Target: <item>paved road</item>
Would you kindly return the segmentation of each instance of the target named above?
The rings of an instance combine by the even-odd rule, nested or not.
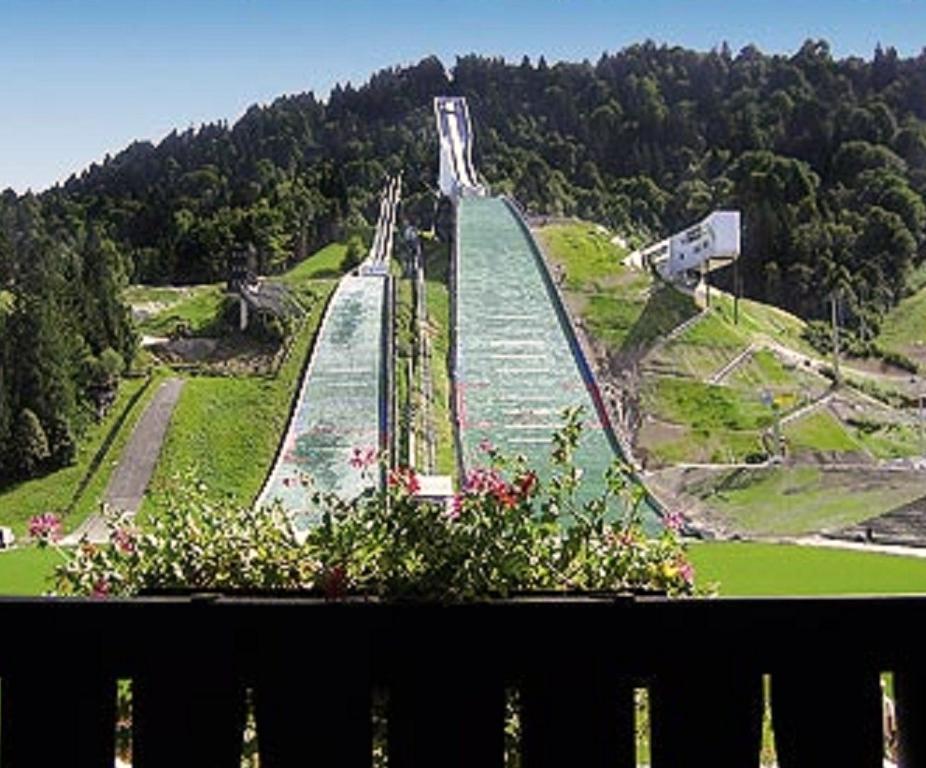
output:
[[[139,420],[122,454],[104,495],[104,502],[109,509],[134,515],[138,510],[156,464],[172,414],[184,384],[182,379],[173,378],[163,382]],[[74,544],[84,537],[93,542],[108,541],[109,532],[101,514],[93,514],[62,543]]]

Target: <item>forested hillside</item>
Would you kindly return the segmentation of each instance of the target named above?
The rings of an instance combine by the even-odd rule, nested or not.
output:
[[[476,131],[476,166],[495,190],[512,194],[531,211],[574,214],[621,231],[655,237],[692,222],[716,206],[734,206],[744,211],[744,288],[747,296],[774,303],[809,318],[822,316],[828,290],[842,288],[847,324],[876,332],[881,315],[903,297],[911,271],[926,255],[926,53],[904,60],[892,49],[876,49],[872,59],[834,59],[826,43],[809,41],[792,55],[765,55],[753,47],[704,53],[647,43],[583,63],[520,62],[465,56],[449,72],[433,57],[407,68],[382,71],[361,87],[336,87],[325,102],[310,93],[283,97],[265,107],[253,107],[232,126],[219,122],[169,136],[156,145],[141,141],[36,198],[4,195],[0,231],[0,311],[3,369],[0,402],[0,443],[13,428],[26,432],[24,410],[34,411],[47,432],[62,414],[72,421],[95,381],[86,360],[128,356],[132,338],[116,290],[121,281],[178,283],[223,280],[229,253],[254,246],[262,272],[275,272],[359,222],[372,220],[384,176],[402,170],[405,175],[404,216],[427,228],[434,214],[438,151],[431,108],[438,93],[467,96]]]
[[[445,92],[466,95],[476,124],[476,165],[495,189],[511,192],[532,211],[575,213],[617,228],[659,234],[689,223],[716,206],[737,206],[745,212],[745,291],[809,317],[823,312],[821,296],[831,286],[842,285],[852,312],[866,311],[869,329],[901,297],[909,269],[923,256],[926,180],[926,54],[903,60],[891,49],[877,50],[871,60],[833,58],[825,42],[808,42],[793,56],[768,56],[749,46],[735,55],[725,49],[707,53],[643,44],[589,63],[547,65],[543,60],[518,64],[472,56],[457,60],[451,79],[436,59],[374,75],[365,86],[336,88],[326,104],[309,94],[282,98],[265,108],[254,107],[232,127],[220,123],[168,137],[159,145],[137,144],[66,184],[63,193],[107,225],[133,261],[136,279],[185,281],[222,278],[226,252],[242,244],[255,244],[267,271],[325,241],[352,216],[370,215],[384,174],[401,168],[406,172],[407,213],[427,224],[432,211],[437,149],[431,114],[431,97]]]
[[[120,294],[130,268],[119,248],[58,192],[47,194],[42,202],[32,197],[17,198],[11,193],[0,194],[0,486],[10,479],[25,479],[43,471],[72,463],[78,435],[106,407],[135,346],[135,334]]]

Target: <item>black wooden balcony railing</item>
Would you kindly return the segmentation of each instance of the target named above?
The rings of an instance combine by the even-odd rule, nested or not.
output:
[[[503,765],[505,690],[520,690],[522,763],[525,768],[634,765],[634,687],[650,688],[653,767],[658,768],[757,766],[759,754],[764,673],[770,674],[773,723],[780,766],[882,766],[880,672],[893,671],[904,766],[926,766],[926,647],[921,634],[926,616],[926,598],[667,601],[663,599],[525,599],[459,606],[327,602],[309,599],[239,599],[198,596],[120,601],[0,600],[0,746],[3,768],[113,766],[116,679],[133,679],[133,763],[138,768],[186,766],[238,768],[247,688],[254,700],[262,768],[309,766],[371,767],[371,702],[373,690],[386,690],[389,768]]]

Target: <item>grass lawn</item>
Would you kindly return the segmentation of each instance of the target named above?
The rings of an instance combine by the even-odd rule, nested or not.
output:
[[[207,284],[175,289],[136,287],[130,290],[136,295],[147,296],[151,291],[158,292],[169,290],[181,296],[163,310],[139,323],[138,328],[144,334],[155,336],[168,336],[180,326],[185,326],[192,336],[205,336],[217,333],[222,320],[222,313],[226,298],[224,284]],[[157,301],[159,299],[141,299]]]
[[[689,424],[696,429],[756,430],[769,426],[772,422],[771,410],[763,405],[757,393],[743,393],[728,387],[708,384],[688,379],[669,377],[661,377],[647,390],[645,402],[650,410],[666,420]]]
[[[750,356],[749,360],[738,366],[724,381],[730,385],[758,392],[761,388],[775,391],[790,390],[801,390],[817,395],[827,386],[827,382],[819,377],[799,369],[786,367],[773,352],[766,349],[758,349]]]
[[[415,315],[413,285],[410,279],[403,277],[395,277],[395,354],[396,376],[395,389],[397,420],[396,450],[398,463],[409,464],[411,460],[408,454],[409,444],[409,430],[414,428],[409,417],[412,401],[417,399],[417,384],[413,365],[416,355],[414,321]]]
[[[822,408],[789,422],[783,429],[790,451],[796,455],[815,452],[840,453],[863,453],[863,447],[837,418],[827,409]]]
[[[910,355],[918,353],[921,358],[926,351],[926,289],[922,289],[912,295],[904,299],[884,317],[876,342],[884,348]]]
[[[689,551],[696,570],[698,584],[718,582],[721,596],[864,594],[909,593],[926,592],[926,559],[793,545],[744,542],[707,542],[691,544]]]
[[[583,222],[548,225],[535,232],[545,251],[565,272],[564,287],[568,290],[580,291],[599,290],[627,270],[622,263],[627,251],[610,242],[609,234],[594,224]]]
[[[313,282],[318,298],[312,306],[279,372],[274,377],[194,377],[187,381],[173,416],[163,449],[142,508],[142,520],[164,508],[167,502],[166,493],[176,485],[177,479],[188,475],[205,484],[213,493],[231,496],[243,504],[250,504],[258,493],[275,456],[289,417],[290,407],[298,385],[305,361],[327,303],[336,284],[334,280]]]
[[[755,535],[798,535],[855,524],[908,502],[926,493],[926,478],[916,473],[845,471],[825,471],[813,466],[732,470],[691,487],[689,491],[725,518],[732,529]]]
[[[65,531],[73,530],[100,501],[115,462],[134,425],[156,388],[150,385],[143,394],[144,379],[126,379],[121,382],[115,404],[101,423],[92,425],[78,443],[76,463],[47,475],[21,483],[0,491],[0,525],[11,526],[17,536],[23,536],[30,517],[41,512],[54,512],[62,515]]]
[[[565,298],[573,315],[581,317],[592,337],[613,351],[636,352],[649,346],[654,341],[695,313],[697,309],[690,297],[671,288],[655,283],[649,274],[625,267],[622,261],[627,252],[610,242],[608,235],[595,225],[587,223],[570,223],[546,226],[534,231],[546,257],[565,274],[562,286]]]
[[[435,428],[436,446],[436,462],[435,471],[439,474],[454,474],[456,468],[451,407],[450,358],[450,300],[448,280],[449,270],[449,246],[437,243],[425,243],[425,268],[427,311],[427,323],[431,336],[431,372],[433,396],[432,413]]]
[[[50,578],[56,566],[64,561],[58,552],[50,548],[40,549],[30,546],[7,551],[0,551],[0,595],[22,595],[29,596],[40,595],[50,590],[51,586]]]
[[[850,421],[847,427],[858,442],[865,446],[878,459],[890,459],[920,455],[924,454],[923,441],[917,429],[905,424],[886,423],[874,424],[863,422],[854,423]]]
[[[308,280],[339,278],[344,272],[341,265],[347,250],[347,243],[335,242],[322,248],[308,257],[284,274],[273,279],[290,287],[298,288]]]

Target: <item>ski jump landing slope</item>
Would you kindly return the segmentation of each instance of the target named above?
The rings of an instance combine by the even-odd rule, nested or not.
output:
[[[311,497],[315,491],[334,493],[347,501],[382,480],[376,464],[363,473],[349,463],[355,449],[379,451],[385,444],[387,430],[386,388],[387,306],[388,279],[383,268],[390,252],[400,184],[394,179],[386,189],[373,249],[358,274],[343,277],[325,312],[300,389],[298,400],[274,466],[256,504],[263,506],[278,500],[289,514],[296,534],[304,534],[318,519],[320,512],[312,506]],[[304,476],[313,480],[309,487],[302,482]]]
[[[575,460],[583,472],[583,497],[599,493],[604,489],[604,473],[620,452],[596,383],[536,243],[513,203],[503,198],[482,196],[485,190],[469,186],[475,175],[468,168],[465,176],[449,183],[456,209],[456,234],[454,252],[454,335],[453,372],[457,434],[462,469],[486,463],[480,447],[485,440],[508,455],[523,454],[531,465],[546,472],[552,447],[551,434],[562,426],[562,413],[568,407],[582,406],[584,430]],[[458,146],[459,137],[472,138],[467,111],[455,107],[456,120],[438,122],[442,147],[451,146],[456,157],[470,157],[470,146]],[[649,502],[642,510],[648,527],[654,525],[656,512]]]
[[[372,276],[348,276],[342,279],[331,300],[320,328],[288,430],[270,477],[258,501],[260,506],[278,499],[290,515],[296,532],[304,531],[318,520],[310,498],[315,489],[335,493],[345,499],[353,498],[371,484],[370,479],[349,464],[354,447],[378,450],[381,443],[381,400],[385,395],[383,368],[385,278]],[[303,476],[311,477],[314,486],[306,487],[300,482]]]

